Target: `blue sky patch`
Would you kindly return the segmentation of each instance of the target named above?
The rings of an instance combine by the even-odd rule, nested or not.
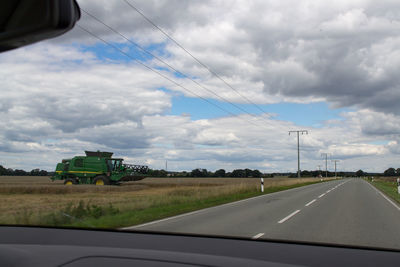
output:
[[[277,114],[273,119],[290,121],[298,125],[309,126],[318,128],[323,126],[323,121],[334,119],[342,119],[339,113],[350,111],[350,109],[345,108],[331,109],[327,103],[323,102],[318,102],[307,104],[287,103],[281,103],[265,105],[259,105],[265,112]],[[172,97],[172,107],[169,114],[176,115],[189,114],[192,120],[207,119],[229,116],[229,114],[199,98],[194,98],[176,95]],[[236,115],[243,114],[245,113],[230,104],[212,99],[206,99],[209,101],[223,108]],[[252,114],[260,115],[261,111],[254,106],[249,104],[234,104],[238,106]]]
[[[99,42],[94,45],[89,46],[83,45],[80,46],[80,49],[85,52],[90,52],[94,53],[99,60],[106,61],[112,60],[122,62],[129,62],[133,60],[124,54],[112,47],[102,42]],[[131,57],[138,60],[143,61],[147,61],[155,58],[142,50],[136,46],[130,43],[117,43],[113,42],[112,45],[116,47],[126,53]],[[161,43],[159,44],[153,44],[146,46],[141,46],[145,49],[157,56],[164,57],[168,56],[168,55],[165,49],[165,43]]]
[[[145,52],[141,49],[134,45],[129,43],[111,43],[116,47],[121,50],[120,51],[104,43],[101,42],[91,46],[80,46],[80,49],[84,52],[93,52],[98,59],[105,62],[111,61],[128,63],[137,60],[145,63],[145,62],[153,59],[157,61],[158,66],[153,66],[151,67],[157,70],[171,72],[175,77],[180,78],[185,78],[185,76],[171,69],[166,65],[154,57],[150,54]],[[165,61],[165,58],[169,56],[169,54],[165,48],[165,43],[160,43],[158,44],[153,44],[146,46],[141,46],[146,50]],[[122,51],[127,54],[127,55],[120,52]]]
[[[378,145],[386,145],[390,142],[387,140],[377,140],[375,141],[369,142],[369,144]]]

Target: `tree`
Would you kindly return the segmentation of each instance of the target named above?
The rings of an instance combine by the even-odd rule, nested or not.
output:
[[[207,169],[204,169],[198,168],[191,171],[191,176],[194,177],[207,177],[208,175]]]
[[[315,170],[310,172],[312,177],[318,177],[319,176],[321,172],[319,170]]]
[[[149,169],[148,173],[150,176],[157,177],[165,177],[167,176],[167,172],[164,170],[155,170]]]
[[[384,171],[384,176],[395,176],[396,174],[396,172],[394,168],[388,168],[388,169]]]
[[[40,170],[39,173],[40,176],[48,176],[48,172],[44,170]]]
[[[248,177],[253,176],[253,171],[247,168],[244,170],[244,177]]]
[[[7,173],[6,167],[5,169],[1,164],[0,166],[0,177],[2,175],[6,175]]]
[[[214,176],[217,177],[225,177],[226,173],[227,172],[223,169],[218,169],[220,170],[215,171]]]
[[[168,175],[167,171],[162,169],[162,170],[159,171],[159,177],[167,177],[167,173]]]
[[[241,169],[236,169],[232,171],[231,176],[232,177],[245,177],[245,171]]]
[[[308,170],[305,170],[301,171],[301,177],[308,177],[312,176],[311,172],[307,171]]]
[[[258,178],[262,177],[262,173],[258,170],[253,170],[252,173],[252,177]]]
[[[34,169],[30,171],[30,175],[33,176],[39,176],[40,170],[38,169]]]
[[[357,175],[355,176],[362,177],[360,176],[365,176],[365,174],[362,170],[358,170],[355,174]]]
[[[17,176],[25,176],[29,174],[25,171],[20,169],[15,169],[14,171],[14,175]]]

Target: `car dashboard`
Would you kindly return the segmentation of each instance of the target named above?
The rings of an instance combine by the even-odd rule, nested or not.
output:
[[[82,266],[185,266],[345,266],[399,266],[400,256],[399,251],[368,248],[339,246],[294,242],[287,242],[276,240],[255,240],[236,238],[148,232],[137,232],[56,228],[34,227],[2,226],[0,230],[0,266],[67,266],[71,267]]]

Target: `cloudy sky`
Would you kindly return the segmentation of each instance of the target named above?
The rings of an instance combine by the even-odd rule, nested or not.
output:
[[[223,80],[216,77],[152,25],[123,0],[78,0],[79,4],[84,11],[78,25],[105,40],[107,45],[77,26],[63,36],[16,50],[0,54],[0,165],[28,170],[38,167],[52,171],[60,159],[82,154],[85,149],[110,151],[132,163],[146,164],[155,169],[165,168],[166,159],[170,170],[254,168],[266,172],[297,170],[296,136],[287,134],[289,130],[308,130],[309,134],[300,137],[302,169],[315,169],[324,164],[320,153],[329,153],[331,159],[339,159],[338,170],[359,170],[380,172],[391,166],[400,167],[400,8],[400,1],[214,1],[127,1],[138,9]],[[87,12],[110,27],[113,31],[91,17]],[[154,55],[144,53],[137,45],[142,47]],[[142,63],[158,72],[153,72]],[[121,33],[128,41],[114,31]]]

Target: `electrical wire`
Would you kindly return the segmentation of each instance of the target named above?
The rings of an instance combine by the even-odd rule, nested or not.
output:
[[[210,73],[221,81],[232,90],[234,91],[241,97],[254,106],[259,110],[264,113],[268,113],[265,111],[258,105],[242,94],[236,89],[232,86],[224,79],[204,63],[201,61],[185,48],[171,36],[158,26],[142,12],[128,1],[129,0],[124,0],[128,6],[129,6],[133,9],[152,25],[161,32],[170,40],[183,50],[199,64],[208,70]]]
[[[239,110],[251,116],[255,115],[251,113],[239,106],[225,98],[219,95],[213,91],[202,85],[198,82],[184,73],[175,68],[161,58],[146,49],[135,42],[131,40],[121,33],[104,22],[98,18],[82,8],[81,9],[82,11],[93,19],[95,20],[113,32],[117,34],[130,43],[145,53],[155,58],[160,62],[162,63],[175,72],[186,78],[190,80],[194,83],[201,88],[214,95],[221,100],[226,102],[228,103]]]
[[[181,88],[193,95],[214,106],[219,109],[229,114],[233,117],[237,117],[257,127],[259,127],[259,125],[252,122],[238,115],[231,112],[201,96],[182,85],[167,76],[153,68],[145,64],[139,60],[131,56],[116,46],[105,40],[99,36],[93,33],[84,27],[78,24],[76,25],[82,30],[111,47],[118,51],[124,55],[131,59],[153,72]]]

